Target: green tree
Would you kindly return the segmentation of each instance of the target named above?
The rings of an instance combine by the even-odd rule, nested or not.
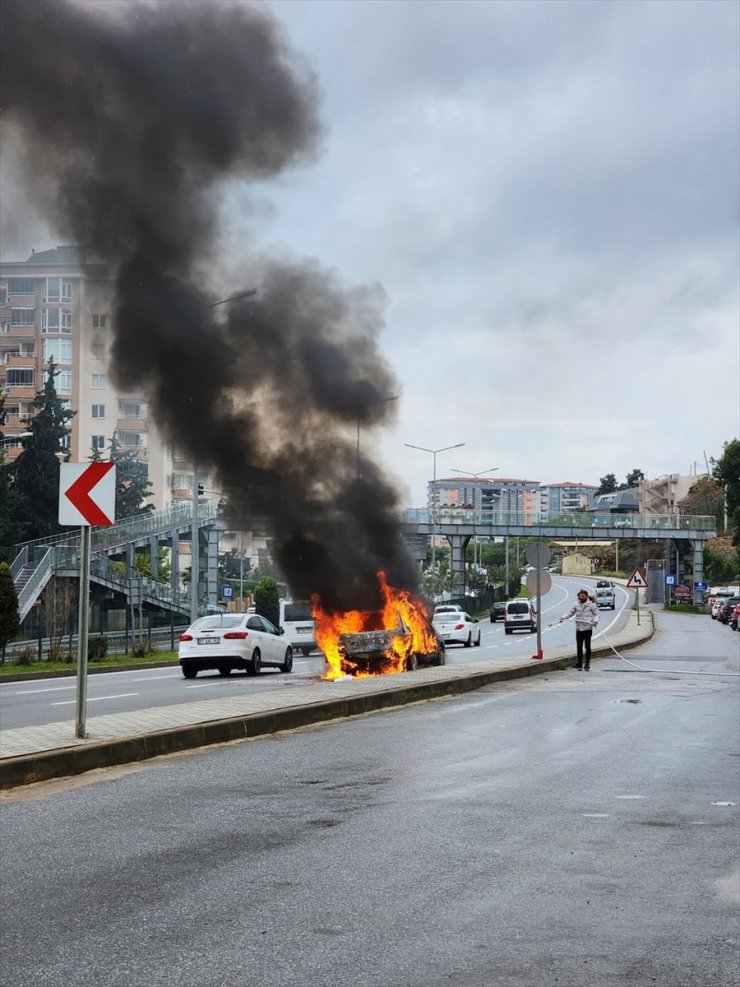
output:
[[[33,403],[34,412],[24,423],[31,434],[21,439],[23,450],[15,461],[12,470],[14,492],[18,499],[18,506],[26,523],[25,537],[29,539],[43,538],[58,533],[63,529],[58,525],[59,461],[69,461],[69,422],[76,413],[65,408],[57,394],[54,381],[58,373],[50,360],[43,390],[37,393]]]
[[[724,444],[723,454],[719,460],[712,460],[713,466],[713,476],[723,489],[725,500],[725,512],[727,519],[727,528],[733,543],[736,547],[740,547],[740,440],[734,439]]]
[[[733,582],[740,577],[740,552],[733,548],[729,538],[718,538],[707,543],[704,552],[704,577],[710,584],[725,585]]]
[[[0,647],[4,659],[6,644],[16,636],[20,628],[17,593],[13,581],[10,566],[4,562],[0,562]]]
[[[152,496],[151,491],[152,483],[148,478],[146,464],[138,460],[133,450],[122,450],[114,436],[110,441],[109,460],[116,464],[116,492],[115,501],[116,521],[137,516],[152,511],[154,506],[144,502]]]
[[[597,496],[603,494],[611,493],[617,491],[617,482],[615,474],[609,473],[600,479],[600,483],[596,493]]]
[[[12,474],[10,465],[6,459],[4,441],[4,431],[5,417],[4,396],[0,392],[0,561],[11,561],[15,553],[15,545],[23,538],[24,530],[17,495],[12,485]]]
[[[724,491],[720,484],[710,476],[700,476],[689,490],[688,494],[680,501],[678,505],[682,512],[693,515],[714,516],[720,531],[724,526]]]
[[[645,476],[642,470],[638,469],[634,469],[626,475],[625,483],[620,485],[618,489],[629,489],[638,487],[639,481],[645,479]]]
[[[279,589],[276,580],[268,576],[264,576],[257,583],[255,589],[255,612],[263,616],[269,620],[277,627],[279,626]]]

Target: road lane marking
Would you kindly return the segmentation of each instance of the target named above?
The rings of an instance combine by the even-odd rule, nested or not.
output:
[[[20,690],[15,692],[11,692],[11,695],[34,695],[42,693],[58,691],[66,691],[77,687],[74,685],[67,685],[69,686],[64,686],[49,688],[36,689]]]
[[[129,693],[125,694],[119,694],[107,696],[95,697],[87,697],[88,702],[107,700],[122,698],[138,696],[140,693]],[[62,701],[49,703],[53,706],[74,704],[76,700],[70,701]]]

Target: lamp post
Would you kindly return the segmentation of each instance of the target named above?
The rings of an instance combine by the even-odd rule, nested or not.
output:
[[[453,468],[453,471],[461,474],[470,476],[476,479],[481,476],[499,469],[498,466],[477,472],[471,472],[459,469]],[[479,544],[477,535],[475,536],[474,547],[474,566],[478,562],[476,550]],[[475,491],[474,493],[474,509],[475,507]],[[481,509],[482,507],[482,497],[481,499]]]
[[[191,533],[191,590],[190,609],[191,623],[198,619],[199,560],[198,527],[198,470],[197,463],[193,462],[193,471],[192,514]],[[203,306],[203,310],[209,310],[221,305],[245,298],[257,295],[257,289],[249,289],[237,292],[226,298]]]
[[[359,477],[360,471],[360,429],[363,412],[368,408],[379,404],[392,402],[398,400],[398,396],[390,396],[367,401],[363,403],[358,411],[357,418],[356,460],[356,476]]]
[[[452,449],[461,447],[465,445],[464,442],[436,449],[431,449],[407,443],[404,443],[406,447],[412,448],[429,453],[433,455],[433,492],[432,515],[432,568],[436,563],[436,458],[437,454]]]

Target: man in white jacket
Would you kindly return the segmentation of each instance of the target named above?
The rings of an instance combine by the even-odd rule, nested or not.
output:
[[[560,618],[561,623],[575,615],[576,633],[577,661],[575,668],[590,671],[592,629],[597,628],[599,617],[599,611],[596,603],[591,600],[588,593],[584,588],[577,593],[577,602],[567,614]],[[585,650],[585,667],[583,660]]]

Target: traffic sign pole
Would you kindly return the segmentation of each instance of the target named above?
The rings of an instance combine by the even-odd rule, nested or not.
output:
[[[89,618],[91,526],[83,525],[80,529],[81,540],[78,645],[76,704],[76,725],[75,736],[83,740],[86,736],[87,658],[88,652]]]

